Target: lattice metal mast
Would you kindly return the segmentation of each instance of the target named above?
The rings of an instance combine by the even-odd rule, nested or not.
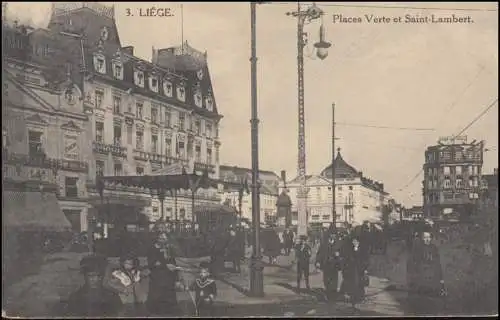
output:
[[[305,138],[305,133],[304,80],[304,48],[307,43],[306,35],[304,32],[304,26],[305,22],[317,19],[322,15],[322,11],[313,4],[307,11],[301,11],[300,3],[298,3],[296,12],[287,13],[287,14],[297,18],[297,61],[298,83],[298,172],[297,172],[300,184],[297,200],[298,215],[299,221],[299,234],[307,234],[307,226],[303,226],[307,223],[307,211],[305,202],[307,197],[306,174],[306,161]]]

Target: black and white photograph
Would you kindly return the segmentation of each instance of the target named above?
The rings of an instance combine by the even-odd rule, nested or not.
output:
[[[498,316],[498,2],[2,2],[2,318],[193,318],[276,317],[280,318]]]

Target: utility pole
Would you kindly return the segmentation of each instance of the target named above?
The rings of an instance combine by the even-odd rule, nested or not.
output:
[[[286,14],[297,18],[297,62],[298,84],[298,174],[298,179],[300,184],[297,193],[298,232],[298,236],[307,235],[307,229],[308,225],[307,218],[307,203],[308,189],[306,183],[306,164],[305,135],[304,84],[304,48],[307,43],[306,35],[304,32],[304,25],[306,21],[310,22],[319,18],[323,15],[323,11],[314,4],[305,11],[301,11],[300,3],[297,3],[297,12],[289,12]],[[318,49],[317,54],[321,59],[326,58],[325,50],[331,45],[323,40],[324,33],[323,26],[320,30],[320,42],[314,45]]]
[[[336,213],[336,200],[335,179],[336,174],[335,169],[335,139],[336,141],[335,134],[335,103],[332,103],[332,164],[331,162],[332,170],[332,204],[332,216],[333,216],[332,220],[333,230],[336,231],[336,222],[337,218]]]
[[[256,3],[252,1],[250,5],[251,9],[251,79],[251,144],[252,166],[252,218],[254,233],[253,251],[250,263],[250,294],[255,297],[260,297],[264,296],[263,283],[263,265],[260,244],[260,193],[258,142],[258,126],[259,122],[257,104],[257,68],[256,45]]]

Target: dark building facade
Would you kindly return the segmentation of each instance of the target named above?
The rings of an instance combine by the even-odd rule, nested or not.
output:
[[[448,216],[453,216],[456,218],[462,216],[466,217],[474,211],[480,198],[482,187],[482,172],[484,145],[484,141],[476,142],[475,140],[469,143],[467,141],[467,137],[440,138],[437,145],[428,147],[425,153],[425,162],[423,166],[424,173],[423,188],[423,193],[424,215],[428,217],[441,218]]]

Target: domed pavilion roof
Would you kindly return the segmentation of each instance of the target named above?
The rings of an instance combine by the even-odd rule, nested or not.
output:
[[[359,172],[353,167],[346,162],[342,157],[340,153],[340,147],[337,150],[337,155],[334,161],[335,169],[335,178],[352,178],[361,176],[361,173]],[[331,164],[322,171],[320,175],[327,178],[332,179],[332,166]]]

